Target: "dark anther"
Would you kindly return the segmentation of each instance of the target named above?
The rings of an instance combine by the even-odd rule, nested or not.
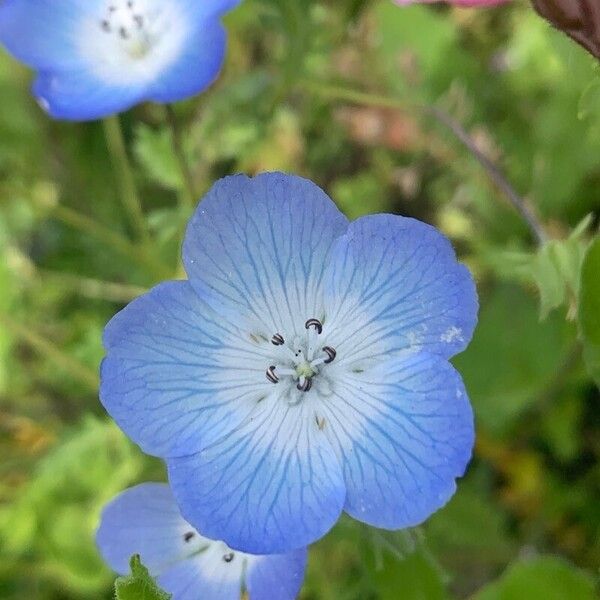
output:
[[[232,552],[224,555],[223,556],[223,560],[227,563],[229,563],[233,561],[235,554]]]
[[[193,537],[195,536],[195,532],[191,531],[186,533],[185,533],[183,538],[186,543],[190,542]]]
[[[132,9],[134,5],[134,4],[133,0],[129,0],[127,3],[127,7],[130,9]]]
[[[278,333],[276,333],[271,339],[271,343],[276,346],[278,346],[283,345],[285,341],[282,335]]]
[[[323,351],[327,354],[328,358],[325,360],[325,364],[328,364],[332,362],[336,357],[337,353],[335,349],[329,346],[324,346]]]
[[[121,38],[123,39],[127,39],[129,38],[129,34],[126,28],[124,27],[120,27],[119,32]]]
[[[144,21],[143,16],[139,15],[135,15],[133,18],[134,21],[138,27],[139,28],[141,29],[143,27]]]
[[[279,382],[279,378],[276,374],[275,371],[276,367],[273,365],[266,370],[266,376],[269,381],[275,384]]]
[[[112,13],[116,11],[116,7],[114,5],[110,5],[108,10],[109,10],[110,13]]]
[[[306,378],[303,384],[298,383],[296,387],[297,387],[298,390],[303,392],[307,392],[311,389],[312,385],[312,379],[308,378]]]
[[[111,31],[111,27],[109,22],[108,20],[105,20],[101,21],[101,26],[102,30],[106,32],[110,32]]]
[[[319,320],[315,318],[310,318],[312,319],[307,320],[305,324],[305,327],[308,331],[311,327],[316,330],[318,334],[321,334],[323,329],[322,324]]]

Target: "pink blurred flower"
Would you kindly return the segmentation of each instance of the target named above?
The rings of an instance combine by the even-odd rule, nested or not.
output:
[[[508,2],[510,0],[394,0],[397,4],[404,5],[419,3],[432,3],[444,1],[457,6],[466,7],[479,7],[494,6]]]

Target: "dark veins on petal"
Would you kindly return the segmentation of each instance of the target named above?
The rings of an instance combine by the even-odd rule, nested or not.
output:
[[[533,0],[533,4],[538,13],[557,28],[571,37],[596,57],[600,59],[600,0]]]

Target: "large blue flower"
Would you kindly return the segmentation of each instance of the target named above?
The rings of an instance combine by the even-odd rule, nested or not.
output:
[[[349,223],[323,191],[307,180],[274,172],[255,177],[235,176],[218,181],[197,209],[186,234],[183,259],[190,280],[164,283],[130,304],[107,325],[104,341],[107,352],[101,371],[101,401],[117,422],[146,452],[166,458],[171,485],[185,517],[206,536],[224,540],[232,547],[255,553],[279,552],[306,545],[327,533],[343,511],[374,526],[393,529],[417,525],[449,500],[470,458],[474,437],[472,412],[461,378],[446,359],[467,347],[476,322],[477,296],[470,272],[457,261],[449,241],[432,227],[415,220],[391,215],[374,215]]]
[[[212,83],[222,66],[227,35],[218,19],[241,0],[4,0],[0,4],[0,41],[13,55],[40,72],[34,84],[34,93],[43,107],[55,118],[78,120],[93,119],[124,110],[142,101],[171,102],[199,93]]]
[[[286,554],[259,556],[233,551],[226,544],[203,537],[183,519],[167,484],[147,483],[125,491],[107,505],[103,512],[97,535],[97,544],[106,562],[116,571],[123,574],[128,572],[129,559],[134,554],[140,554],[143,562],[162,588],[173,595],[174,600],[240,600],[243,588],[247,590],[252,600],[293,600],[297,596],[303,581],[307,555],[306,549],[296,550]]]

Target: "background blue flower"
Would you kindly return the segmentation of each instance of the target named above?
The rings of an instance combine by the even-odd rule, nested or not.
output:
[[[142,101],[170,102],[198,94],[214,81],[223,63],[226,39],[226,33],[219,20],[224,13],[238,4],[239,0],[113,0],[5,0],[0,6],[0,41],[13,55],[39,72],[33,88],[35,96],[47,112],[55,118],[78,120],[94,119],[124,110]]]
[[[124,431],[147,452],[166,458],[172,487],[185,517],[203,534],[252,553],[280,552],[308,544],[328,532],[343,510],[360,520],[386,529],[415,526],[448,501],[469,460],[474,439],[472,413],[462,381],[447,359],[467,346],[476,321],[477,303],[475,288],[468,270],[457,262],[450,244],[436,229],[414,220],[390,215],[367,217],[350,224],[323,191],[305,179],[273,172],[256,177],[235,176],[219,181],[200,205],[189,226],[184,245],[184,262],[190,280],[161,284],[129,305],[107,325],[104,341],[107,354],[102,366],[101,400]]]
[[[247,589],[252,600],[293,600],[299,592],[304,577],[307,555],[306,548],[282,555],[258,556],[234,551],[223,543],[204,538],[182,518],[168,485],[158,483],[146,483],[127,490],[111,501],[104,509],[96,540],[103,557],[114,570],[123,574],[128,572],[129,559],[134,554],[139,554],[152,575],[156,577],[160,586],[173,595],[173,600],[240,600],[242,589]]]

